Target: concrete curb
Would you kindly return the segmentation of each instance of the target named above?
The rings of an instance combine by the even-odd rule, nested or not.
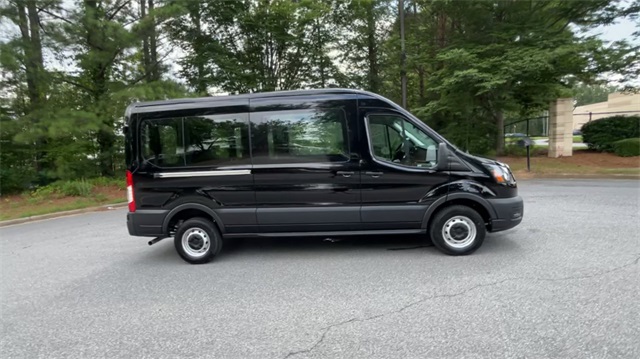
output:
[[[92,212],[104,211],[112,209],[117,209],[126,207],[129,204],[125,203],[119,203],[79,209],[52,213],[41,215],[27,217],[3,221],[0,221],[0,227],[15,225],[30,222],[44,220],[67,216]]]

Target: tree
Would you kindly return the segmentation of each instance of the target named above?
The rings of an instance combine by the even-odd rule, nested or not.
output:
[[[581,106],[595,103],[604,102],[608,101],[608,95],[619,90],[616,86],[598,85],[590,85],[579,83],[573,88],[573,97],[575,100],[575,106]]]
[[[387,37],[390,29],[390,21],[393,11],[393,6],[389,0],[349,0],[336,3],[334,11],[335,22],[340,28],[341,35],[337,40],[337,47],[340,52],[339,60],[343,63],[348,70],[346,74],[353,86],[361,88],[378,93],[382,91],[382,78],[383,74],[382,61],[384,41]]]
[[[606,47],[598,38],[584,35],[570,25],[586,29],[613,21],[622,11],[611,1],[574,2],[529,0],[525,1],[470,2],[433,1],[424,3],[423,9],[437,15],[432,18],[437,27],[434,56],[424,58],[424,67],[430,69],[429,104],[416,109],[424,118],[442,127],[447,127],[445,134],[456,138],[462,130],[477,138],[466,142],[485,141],[484,135],[473,135],[476,131],[468,131],[469,126],[477,125],[493,134],[496,152],[501,153],[504,145],[503,132],[505,113],[513,113],[523,116],[546,109],[552,99],[569,94],[574,81],[593,81],[599,74],[609,71],[618,72],[626,69],[639,58],[636,51],[625,42]],[[431,38],[434,31],[425,33]]]
[[[329,1],[292,1],[288,0],[229,2],[222,6],[205,2],[185,1],[176,2],[182,7],[181,14],[172,21],[171,39],[187,54],[181,61],[183,69],[181,74],[198,93],[205,93],[211,88],[221,91],[234,93],[243,92],[283,90],[315,86],[325,86],[338,80],[340,76],[328,54],[333,34],[329,23],[331,7]]]

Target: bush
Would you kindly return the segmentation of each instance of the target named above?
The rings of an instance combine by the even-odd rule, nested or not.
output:
[[[640,138],[630,138],[614,142],[613,146],[615,154],[619,156],[624,157],[640,156]]]
[[[78,181],[66,181],[61,183],[60,188],[60,193],[65,196],[75,196],[86,197],[90,195],[93,189],[93,185],[85,180]]]
[[[38,197],[42,198],[47,197],[51,197],[55,198],[65,196],[87,197],[91,195],[94,185],[86,180],[74,180],[70,181],[58,181],[45,186],[38,187],[32,194],[33,197]]]
[[[126,181],[124,176],[115,178],[103,177],[92,178],[87,181],[94,186],[99,187],[117,187],[121,189],[126,189]]]
[[[612,152],[614,149],[614,142],[626,139],[640,137],[640,116],[615,116],[597,120],[584,124],[582,128],[583,140],[590,148],[595,150]]]

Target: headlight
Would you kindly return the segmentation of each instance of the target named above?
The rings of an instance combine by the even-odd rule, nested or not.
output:
[[[489,169],[493,177],[497,183],[504,184],[506,185],[515,183],[515,179],[512,174],[508,166],[504,165],[504,166],[500,165],[486,164],[485,166]]]

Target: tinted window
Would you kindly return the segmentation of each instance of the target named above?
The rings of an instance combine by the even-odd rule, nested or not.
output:
[[[371,148],[373,156],[379,160],[415,167],[432,167],[436,165],[437,157],[437,142],[423,131],[402,117],[397,115],[368,115],[368,124]]]
[[[248,131],[246,120],[237,118],[239,115],[221,116],[214,116],[190,117],[184,119],[186,151],[185,157],[187,166],[199,166],[228,165],[244,163],[250,163]]]
[[[347,136],[348,132],[345,113],[339,109],[316,109],[312,110],[304,110],[269,112],[261,112],[252,114],[252,127],[254,150],[254,160],[258,163],[290,163],[313,162],[343,162],[347,160],[349,151]]]
[[[247,119],[245,114],[236,114],[165,119],[144,121],[141,130],[142,156],[145,161],[159,167],[179,167],[186,166],[199,167],[229,165],[250,163]]]
[[[182,136],[182,118],[174,118],[172,119],[163,119],[143,122],[141,132],[142,156],[145,161],[159,167],[169,167],[184,166],[184,156]]]

